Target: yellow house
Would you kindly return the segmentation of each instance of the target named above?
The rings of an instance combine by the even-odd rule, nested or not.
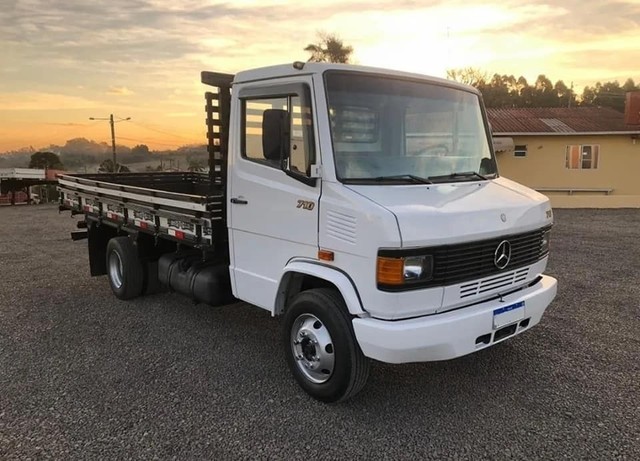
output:
[[[636,104],[629,104],[631,97],[627,96],[627,114],[611,109],[594,107],[550,108],[488,109],[488,116],[493,129],[494,143],[500,174],[548,195],[555,208],[614,208],[627,207],[640,208],[640,106],[635,114]]]

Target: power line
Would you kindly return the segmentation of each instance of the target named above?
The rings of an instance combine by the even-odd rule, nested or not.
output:
[[[146,125],[140,123],[132,122],[135,125],[146,129],[152,131],[162,134],[165,134],[176,138],[185,139],[191,141],[191,138],[187,138],[183,136],[178,135],[161,130],[156,129]]]
[[[120,136],[119,139],[120,139],[137,142],[144,144],[146,143],[150,143],[169,146],[174,147],[180,147],[184,145],[186,144],[179,144],[162,142],[158,142],[153,140],[149,141],[149,140],[145,141],[138,139],[131,138],[125,137]]]

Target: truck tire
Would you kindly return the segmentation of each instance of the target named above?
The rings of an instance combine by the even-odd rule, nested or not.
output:
[[[302,292],[296,296],[284,316],[282,335],[286,360],[290,369],[300,386],[312,397],[323,402],[330,403],[344,401],[356,395],[365,385],[368,378],[370,365],[368,360],[363,354],[354,335],[351,318],[342,297],[336,290],[328,288],[320,288]]]
[[[138,255],[135,247],[131,239],[125,236],[111,238],[108,243],[106,257],[107,273],[112,291],[117,298],[122,300],[126,300],[134,298],[142,294],[144,283],[144,276],[143,267]]]

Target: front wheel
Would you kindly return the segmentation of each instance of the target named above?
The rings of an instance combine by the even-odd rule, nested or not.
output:
[[[305,291],[297,295],[285,313],[283,329],[283,341],[287,363],[299,385],[311,396],[321,401],[329,403],[347,400],[357,394],[365,386],[369,372],[369,361],[363,354],[355,338],[350,317],[341,295],[334,289],[321,288]]]

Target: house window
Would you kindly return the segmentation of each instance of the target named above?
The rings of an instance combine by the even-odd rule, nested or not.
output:
[[[599,145],[568,145],[566,151],[566,169],[597,169],[599,166]]]
[[[515,145],[514,150],[514,156],[517,157],[526,157],[527,155],[527,145]]]

